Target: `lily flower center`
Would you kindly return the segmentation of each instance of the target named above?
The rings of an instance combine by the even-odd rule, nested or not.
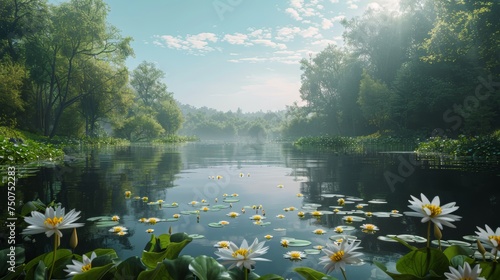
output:
[[[491,235],[493,236],[488,236],[488,239],[491,240],[495,240],[497,242],[497,246],[499,246],[500,244],[500,236]]]
[[[366,230],[368,230],[373,231],[375,228],[376,227],[372,224],[366,224],[365,226]]]
[[[332,262],[338,262],[342,260],[344,255],[344,251],[342,250],[339,251],[331,255],[330,258]]]
[[[91,269],[91,263],[85,265],[83,265],[81,269],[83,273],[84,272],[85,272]]]
[[[239,248],[239,249],[233,252],[232,255],[235,258],[239,255],[243,256],[245,259],[249,253],[249,251],[247,249],[243,248]]]
[[[44,223],[46,225],[54,226],[54,227],[58,225],[63,222],[63,217],[54,217],[52,218],[47,218]]]
[[[433,204],[424,204],[426,205],[422,205],[423,210],[425,208],[429,209],[431,213],[430,215],[431,217],[435,217],[442,213],[442,211],[441,207]]]
[[[296,259],[300,260],[301,258],[301,253],[297,251],[291,251],[289,255],[291,259]]]

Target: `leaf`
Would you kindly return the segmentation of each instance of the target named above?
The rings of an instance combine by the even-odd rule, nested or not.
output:
[[[414,250],[418,250],[418,248],[411,245],[402,239],[397,237],[388,237],[397,241],[401,244],[405,246],[411,250],[414,251]]]
[[[202,280],[221,280],[226,279],[230,280],[231,278],[224,267],[213,258],[204,255],[200,255],[195,258],[190,262],[189,266],[189,270],[194,273],[198,279]]]
[[[38,263],[38,265],[36,267],[33,279],[36,280],[45,280],[47,277],[47,268],[44,263],[44,262],[40,260]]]
[[[268,274],[264,275],[258,278],[257,280],[283,280],[284,278],[278,275],[274,274]]]
[[[103,278],[109,270],[113,267],[113,263],[106,264],[108,265],[98,267],[94,267],[84,273],[78,274],[74,276],[73,275],[73,280],[96,280],[103,279]]]
[[[500,279],[500,268],[496,262],[481,262],[479,263],[482,270],[480,276],[482,276],[489,280],[493,280]]]
[[[474,254],[474,252],[471,248],[467,248],[462,246],[456,245],[452,245],[444,250],[443,252],[450,261],[451,261],[453,257],[460,255],[470,256]]]
[[[146,270],[141,272],[138,277],[137,280],[150,280],[154,279],[163,280],[175,280],[177,279],[171,277],[168,273],[166,265],[162,262],[157,264],[156,268],[152,270]]]
[[[429,274],[429,271],[434,271],[438,275],[442,275],[448,270],[449,264],[448,258],[439,250],[435,248],[420,248],[422,249],[415,250],[405,255],[397,261],[396,268],[401,274],[408,274],[416,276],[422,278]]]
[[[115,278],[121,279],[125,279],[128,277],[133,277],[133,279],[136,279],[140,273],[146,269],[146,267],[145,267],[137,256],[133,256],[120,263],[117,267],[116,271]]]
[[[166,259],[163,262],[168,272],[168,275],[174,279],[187,279],[188,277],[192,277],[192,273],[189,269],[189,265],[193,259],[194,258],[188,255],[184,255],[172,260]]]
[[[142,255],[142,262],[149,268],[155,268],[158,262],[161,262],[165,259],[173,259],[177,258],[181,251],[192,239],[187,234],[183,233],[177,233],[170,236],[166,234],[160,235],[158,239],[156,239],[152,235],[152,241],[150,241],[146,247],[151,246],[152,248],[155,243],[154,250],[144,251]]]
[[[323,280],[321,279],[330,280],[337,280],[336,278],[329,276],[323,273],[318,271],[311,268],[305,267],[298,267],[293,270],[298,273],[307,280]]]
[[[20,247],[15,247],[15,251],[11,251],[10,248],[5,248],[7,249],[0,250],[0,276],[6,275],[9,271],[9,267],[13,267],[18,266],[24,263],[25,259],[25,252],[24,248]],[[8,263],[10,262],[10,258],[14,253],[15,257],[15,262],[14,260],[12,263]]]
[[[387,271],[387,267],[383,264],[379,262],[375,261],[373,263],[380,269],[392,278],[392,279],[397,280],[415,280],[415,276],[408,274],[398,274]]]
[[[251,271],[250,271],[246,277],[245,276],[245,270],[236,268],[234,268],[228,271],[231,278],[229,279],[236,280],[246,279],[251,280],[256,280],[261,277],[257,274]]]

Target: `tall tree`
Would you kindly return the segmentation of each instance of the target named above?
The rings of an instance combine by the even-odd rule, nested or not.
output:
[[[164,72],[156,67],[154,63],[145,61],[140,64],[134,69],[132,73],[131,84],[140,100],[148,107],[156,106],[159,102],[170,99],[172,98],[172,94],[167,91],[167,87],[162,80],[165,76]]]
[[[87,93],[79,91],[77,83],[81,80],[78,76],[84,74],[81,70],[89,60],[100,60],[112,63],[119,63],[132,53],[129,43],[132,38],[123,38],[115,27],[108,25],[106,21],[108,8],[102,0],[74,0],[51,7],[50,22],[44,31],[36,34],[28,39],[27,60],[31,70],[31,77],[33,81],[34,107],[37,111],[37,118],[39,122],[39,127],[43,134],[52,137],[56,134],[61,117],[65,109],[81,99]]]

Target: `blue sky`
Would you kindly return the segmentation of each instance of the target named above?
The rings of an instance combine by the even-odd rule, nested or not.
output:
[[[130,0],[104,0],[110,7],[108,22],[120,29],[123,36],[130,36],[134,38],[132,45],[136,56],[127,61],[128,68],[133,69],[142,61],[155,62],[158,68],[166,73],[165,82],[176,99],[183,103],[199,107],[205,106],[224,111],[241,109],[245,112],[282,110],[295,101],[300,102],[300,59],[305,58],[322,50],[329,44],[341,45],[343,28],[339,22],[343,17],[350,18],[361,15],[368,8],[383,9],[397,9],[399,0],[148,0],[144,1]]]

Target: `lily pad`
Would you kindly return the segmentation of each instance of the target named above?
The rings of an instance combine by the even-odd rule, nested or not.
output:
[[[205,237],[204,235],[196,234],[189,234],[191,235],[187,235],[191,238],[196,239],[200,239]]]
[[[228,205],[216,204],[218,205],[214,205],[210,208],[215,209],[225,209],[229,208],[229,205]]]
[[[321,252],[321,250],[313,249],[306,249],[303,251],[307,254],[311,255],[320,254]]]
[[[97,217],[93,217],[87,218],[87,221],[92,221],[105,220],[109,220],[112,218],[108,216],[95,216]]]
[[[199,213],[199,211],[194,210],[192,211],[181,211],[180,214],[187,215],[195,215]]]
[[[216,228],[220,228],[224,227],[222,224],[213,222],[211,223],[209,223],[208,226],[211,227]]]
[[[169,222],[174,222],[179,220],[175,218],[174,218],[169,218],[164,221]]]
[[[96,223],[96,227],[110,227],[118,225],[119,223],[115,221],[100,221]]]
[[[286,229],[284,228],[276,228],[272,230],[279,232],[286,231]]]
[[[233,203],[238,202],[241,200],[233,198],[228,198],[230,199],[224,199],[223,202],[229,203]]]
[[[306,240],[292,239],[286,238],[282,238],[284,239],[288,239],[289,241],[289,242],[288,246],[293,247],[302,247],[311,245],[311,242]]]

